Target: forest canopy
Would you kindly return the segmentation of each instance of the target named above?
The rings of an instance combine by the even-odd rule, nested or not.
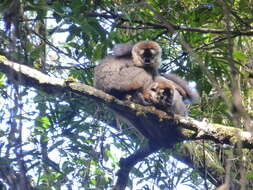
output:
[[[148,0],[144,1],[78,0],[2,0],[0,4],[0,126],[0,189],[20,189],[24,190],[47,189],[113,189],[117,190],[132,189],[152,189],[171,190],[180,189],[213,190],[251,190],[253,186],[253,72],[253,0]],[[162,47],[162,63],[159,69],[160,74],[174,73],[188,81],[197,89],[200,95],[200,104],[188,105],[188,117],[167,114],[161,110],[120,100],[93,87],[93,79],[94,69],[101,59],[110,53],[115,44],[124,43],[136,43],[143,40],[154,40]],[[135,124],[130,124],[114,114],[120,112]]]

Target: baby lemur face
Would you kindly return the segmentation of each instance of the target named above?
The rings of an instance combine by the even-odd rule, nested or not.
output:
[[[160,64],[161,54],[161,49],[159,45],[156,42],[152,41],[143,41],[134,45],[133,49],[132,50],[133,61],[136,66],[141,67],[147,67],[156,69],[158,68]]]

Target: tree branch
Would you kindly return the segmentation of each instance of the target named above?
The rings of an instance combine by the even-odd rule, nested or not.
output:
[[[36,88],[50,94],[56,94],[70,91],[77,94],[84,96],[105,104],[120,114],[126,119],[149,140],[165,147],[171,146],[171,142],[180,142],[184,140],[192,140],[207,139],[218,143],[234,145],[236,143],[240,141],[243,143],[243,146],[253,150],[253,135],[249,132],[244,131],[238,128],[216,124],[212,124],[205,121],[199,121],[189,118],[182,117],[177,115],[169,115],[162,111],[158,110],[151,106],[143,106],[127,101],[122,101],[112,96],[85,84],[66,80],[49,76],[33,68],[23,65],[1,58],[0,61],[0,70],[13,82]]]
[[[238,30],[230,30],[230,31],[219,29],[201,28],[185,26],[181,26],[174,24],[172,24],[173,28],[176,30],[191,32],[206,33],[221,34],[225,34],[229,33],[232,35],[236,35],[252,36],[253,34],[253,30],[242,31]],[[167,29],[167,26],[160,24],[142,21],[143,20],[132,19],[130,20],[123,17],[125,16],[121,14],[109,13],[111,14],[103,13],[89,12],[91,13],[84,13],[85,16],[90,17],[96,17],[108,19],[115,19],[120,20],[124,22],[128,22],[135,23],[148,26],[152,26],[154,30],[155,29]],[[138,27],[136,28],[131,28],[134,29],[138,29]]]
[[[21,173],[16,172],[13,168],[9,166],[11,161],[11,160],[5,158],[1,158],[0,156],[0,178],[4,180],[4,182],[6,182],[11,189],[20,189],[31,190],[35,190],[31,185],[29,180]]]
[[[169,115],[162,111],[158,110],[153,107],[146,107],[127,101],[121,101],[112,96],[90,86],[81,83],[62,79],[49,76],[33,68],[10,61],[0,56],[0,71],[6,74],[9,80],[14,83],[32,87],[50,94],[55,95],[59,93],[70,92],[93,99],[98,102],[106,104],[124,118],[147,138],[151,144],[157,145],[151,149],[150,146],[143,147],[135,153],[127,158],[121,160],[120,165],[120,169],[118,173],[118,181],[115,187],[118,190],[122,189],[127,183],[128,176],[131,169],[134,165],[152,153],[155,152],[161,148],[170,148],[173,144],[187,140],[195,140],[206,139],[211,140],[217,143],[233,145],[241,141],[243,147],[253,149],[253,137],[252,133],[237,128],[216,124],[212,124],[205,121],[199,121],[189,118],[182,117],[177,115]]]
[[[148,156],[157,151],[162,147],[158,145],[150,143],[146,143],[145,145],[141,147],[133,154],[126,158],[121,158],[121,159],[119,164],[120,168],[117,173],[118,178],[115,186],[113,190],[123,190],[126,188],[129,176],[129,174],[134,165],[141,161]]]

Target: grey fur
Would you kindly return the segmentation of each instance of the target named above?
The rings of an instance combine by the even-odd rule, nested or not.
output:
[[[174,74],[168,74],[161,76],[158,72],[158,68],[160,64],[161,50],[160,46],[155,41],[143,41],[134,45],[128,44],[120,44],[115,46],[113,56],[108,56],[99,62],[101,63],[95,68],[94,81],[94,85],[95,87],[115,96],[121,99],[127,99],[130,94],[131,99],[130,100],[143,105],[152,105],[167,112],[174,113],[182,115],[186,115],[186,107],[183,100],[188,99],[196,102],[199,98],[198,93],[193,91],[188,85],[186,81]]]

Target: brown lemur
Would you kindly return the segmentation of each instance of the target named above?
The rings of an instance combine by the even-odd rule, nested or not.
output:
[[[169,113],[173,113],[182,115],[186,115],[186,107],[184,101],[187,99],[196,103],[200,97],[197,92],[189,87],[186,81],[174,74],[167,74],[163,76],[159,74],[158,70],[161,60],[161,48],[158,43],[151,41],[141,41],[134,45],[128,44],[117,44],[113,50],[114,55],[106,56],[95,69],[94,80],[94,86],[120,99],[126,99],[130,97],[130,100],[143,105],[152,105],[160,109]]]

